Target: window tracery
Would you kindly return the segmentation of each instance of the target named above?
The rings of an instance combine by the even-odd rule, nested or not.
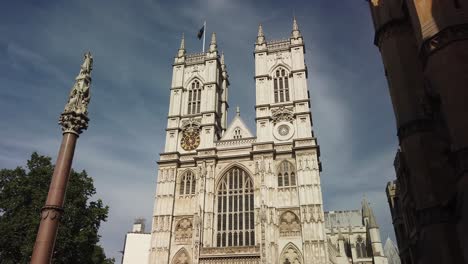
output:
[[[359,235],[356,240],[356,247],[357,257],[360,258],[364,258],[368,257],[366,245],[365,240]]]
[[[234,133],[233,138],[236,139],[240,139],[242,138],[241,129],[238,127],[237,126],[234,130]]]
[[[274,93],[274,95],[275,103],[284,102],[290,101],[289,86],[289,82],[288,73],[284,68],[280,67],[275,71],[273,79]]]
[[[280,232],[280,236],[296,236],[300,235],[301,232],[301,228],[300,221],[298,217],[295,213],[290,211],[285,211],[280,217],[280,227],[279,225]]]
[[[193,172],[189,170],[190,171],[185,172],[181,178],[179,188],[179,193],[181,196],[188,195],[194,195],[196,191],[196,180],[195,176]]]
[[[190,264],[190,256],[185,248],[182,248],[174,257],[172,261],[172,264]]]
[[[200,113],[201,103],[201,90],[200,83],[198,80],[194,80],[189,87],[190,87],[188,93],[188,107],[187,114],[196,114]]]
[[[294,166],[288,161],[284,161],[282,162],[281,162],[278,168],[278,187],[285,187],[296,186],[297,182],[296,181],[296,174]]]
[[[217,195],[217,220],[216,243],[217,247],[236,246],[248,246],[255,245],[254,208],[253,183],[251,177],[242,169],[238,167],[233,167],[223,176],[218,186]]]
[[[284,247],[286,248],[284,248],[280,258],[280,263],[283,264],[301,264],[302,262],[302,256],[299,250],[293,244],[289,243],[289,244]]]

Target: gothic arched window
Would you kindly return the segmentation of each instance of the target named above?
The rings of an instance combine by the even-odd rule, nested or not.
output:
[[[278,187],[283,187],[296,186],[296,175],[294,167],[289,161],[284,161],[280,163],[278,170]]]
[[[223,176],[218,186],[217,193],[217,220],[216,243],[217,247],[236,246],[250,246],[255,245],[254,218],[254,196],[253,183],[251,177],[242,169],[238,167],[233,167],[227,172]]]
[[[235,139],[239,139],[242,138],[241,129],[238,127],[237,126],[234,130],[234,134],[233,138]]]
[[[196,188],[196,181],[195,176],[192,171],[188,171],[181,177],[179,189],[179,194],[182,195],[191,195],[195,194]]]
[[[357,257],[360,258],[366,258],[367,256],[367,251],[365,241],[361,236],[358,236],[356,242],[356,247]]]
[[[196,114],[200,113],[201,101],[201,92],[200,81],[196,80],[192,82],[188,92],[188,108],[187,113],[190,114]]]
[[[289,82],[288,73],[285,69],[280,67],[275,71],[273,79],[274,91],[274,95],[275,103],[282,102],[286,102],[290,100],[289,89]]]

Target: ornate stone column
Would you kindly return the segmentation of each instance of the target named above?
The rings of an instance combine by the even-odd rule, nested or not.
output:
[[[90,52],[84,54],[84,60],[80,72],[77,77],[64,110],[60,117],[59,122],[62,126],[63,136],[48,194],[45,205],[41,211],[41,220],[34,247],[31,262],[33,264],[46,264],[51,263],[55,241],[57,234],[60,219],[64,211],[63,208],[75,147],[78,136],[88,127],[88,114],[87,110],[90,99],[90,94],[91,74],[93,59]]]
[[[456,190],[448,190],[444,192],[451,198],[451,206],[455,208],[452,221],[457,225],[461,249],[464,253],[464,263],[468,263],[468,215],[468,118],[468,105],[466,101],[468,97],[468,76],[467,72],[468,66],[468,5],[466,1],[456,0],[445,1],[441,0],[406,0],[413,27],[417,37],[420,51],[420,57],[424,66],[424,73],[431,90],[440,97],[441,110],[446,120],[451,142],[451,152],[449,156],[453,161],[457,179]]]
[[[413,263],[461,263],[461,258],[456,239],[456,230],[449,220],[450,210],[447,204],[451,197],[447,195],[455,190],[456,178],[451,165],[448,161],[447,153],[450,147],[445,121],[440,112],[437,97],[429,91],[423,72],[423,67],[418,56],[418,50],[417,39],[409,17],[402,7],[402,1],[370,1],[371,11],[376,31],[375,42],[381,53],[396,119],[399,141],[407,169],[408,189],[409,195],[403,196],[402,205],[406,219],[414,218],[418,219],[415,224],[406,226],[412,242],[418,246],[409,248],[415,258]],[[414,203],[414,210],[408,205]]]

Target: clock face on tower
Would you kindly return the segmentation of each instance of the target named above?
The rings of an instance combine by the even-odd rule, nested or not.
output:
[[[181,146],[184,150],[189,151],[196,149],[199,146],[200,142],[200,136],[198,130],[193,130],[192,129],[184,131],[181,140]]]

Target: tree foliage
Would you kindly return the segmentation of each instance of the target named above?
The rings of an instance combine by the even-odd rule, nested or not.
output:
[[[0,170],[0,263],[5,264],[29,263],[40,221],[40,210],[44,205],[47,195],[54,168],[50,157],[42,156],[34,152],[27,164],[26,169],[19,167],[13,170],[7,169]],[[95,201],[89,200],[96,192],[92,178],[87,175],[86,171],[76,172],[72,170],[70,176],[64,208],[65,211],[60,223],[53,259],[53,263],[96,263],[103,264],[114,263],[114,259],[107,259],[102,248],[98,243],[100,237],[98,233],[101,222],[106,221],[108,213],[108,207],[99,199]]]

